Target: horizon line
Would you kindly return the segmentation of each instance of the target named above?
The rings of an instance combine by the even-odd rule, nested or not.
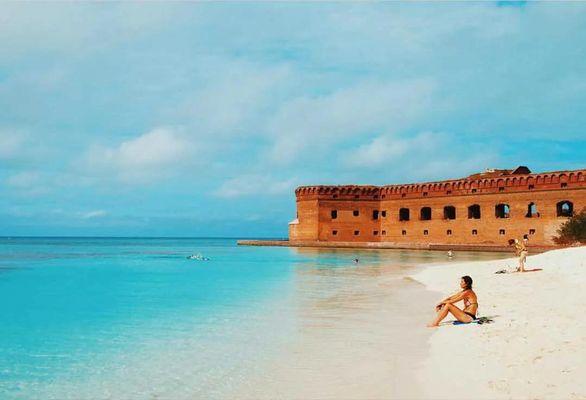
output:
[[[236,239],[234,240],[243,239],[282,239],[285,237],[274,237],[268,236],[264,237],[260,236],[229,236],[231,237],[225,236],[79,236],[67,235],[45,236],[32,236],[10,235],[0,235],[0,239],[61,239],[74,238],[97,239]]]

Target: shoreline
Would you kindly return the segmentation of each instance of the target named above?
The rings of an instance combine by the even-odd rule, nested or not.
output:
[[[511,252],[511,247],[506,245],[480,244],[457,244],[429,243],[421,244],[413,243],[379,242],[337,242],[315,241],[290,241],[286,239],[274,240],[257,240],[244,239],[236,241],[238,246],[263,246],[286,247],[340,248],[359,249],[391,249],[414,250],[445,251],[451,250],[456,251],[503,252]],[[563,248],[559,246],[530,246],[527,248],[534,254]]]
[[[254,376],[234,392],[233,398],[244,399],[390,399],[416,399],[423,398],[417,371],[421,369],[426,361],[429,349],[428,345],[432,332],[417,327],[425,325],[426,316],[424,310],[427,303],[437,297],[437,293],[430,291],[423,284],[408,277],[425,268],[425,263],[405,267],[389,266],[383,267],[386,271],[378,271],[374,268],[370,271],[359,270],[349,278],[355,282],[350,290],[318,298],[303,299],[297,306],[300,323],[295,340],[279,352],[278,357],[260,368],[262,374]],[[297,285],[305,287],[305,279],[301,276]],[[329,274],[324,277],[324,284],[334,278]],[[413,296],[420,300],[413,305]]]
[[[443,325],[433,330],[429,342],[429,354],[418,374],[424,398],[435,399],[562,399],[586,399],[586,387],[580,383],[586,374],[586,322],[578,316],[586,301],[586,295],[583,289],[586,282],[586,246],[561,249],[527,257],[527,269],[542,268],[542,271],[508,274],[493,274],[501,269],[513,270],[517,264],[516,258],[488,261],[453,263],[430,266],[413,274],[412,278],[425,285],[428,290],[439,292],[444,296],[457,291],[459,278],[469,274],[474,280],[474,287],[479,299],[478,315],[492,317],[494,322],[490,324]],[[433,304],[429,304],[429,320],[433,318]],[[451,315],[443,321],[454,321]]]

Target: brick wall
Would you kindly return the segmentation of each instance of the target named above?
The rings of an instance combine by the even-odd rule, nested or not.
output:
[[[586,186],[584,170],[537,174],[507,175],[483,177],[481,173],[465,179],[405,185],[377,186],[311,186],[301,187],[296,190],[298,222],[290,224],[289,241],[352,242],[371,242],[502,245],[510,238],[520,238],[527,233],[533,245],[550,245],[559,226],[568,217],[558,216],[557,203],[564,201],[572,201],[574,212],[586,207]],[[498,218],[495,213],[496,204],[507,204],[509,209],[508,218]],[[479,205],[481,215],[479,219],[469,218],[468,207],[472,205]],[[444,213],[445,206],[454,206],[456,214],[455,219],[446,219]],[[431,207],[431,220],[422,220],[420,212],[423,207]],[[409,209],[409,220],[399,221],[400,208]],[[535,203],[538,214],[527,217],[529,203]]]

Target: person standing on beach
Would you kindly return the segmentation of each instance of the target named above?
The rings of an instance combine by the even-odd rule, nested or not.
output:
[[[517,239],[510,239],[508,242],[510,246],[514,246],[516,255],[518,257],[519,265],[516,272],[525,272],[525,264],[528,253],[524,238],[522,243]]]

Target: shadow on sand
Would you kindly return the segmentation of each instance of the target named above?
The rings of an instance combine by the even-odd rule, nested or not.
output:
[[[485,316],[479,317],[476,319],[470,322],[466,323],[467,322],[453,321],[448,321],[440,323],[440,326],[461,325],[479,324],[478,325],[493,323],[495,318],[500,317],[497,315],[493,315],[495,316]]]

